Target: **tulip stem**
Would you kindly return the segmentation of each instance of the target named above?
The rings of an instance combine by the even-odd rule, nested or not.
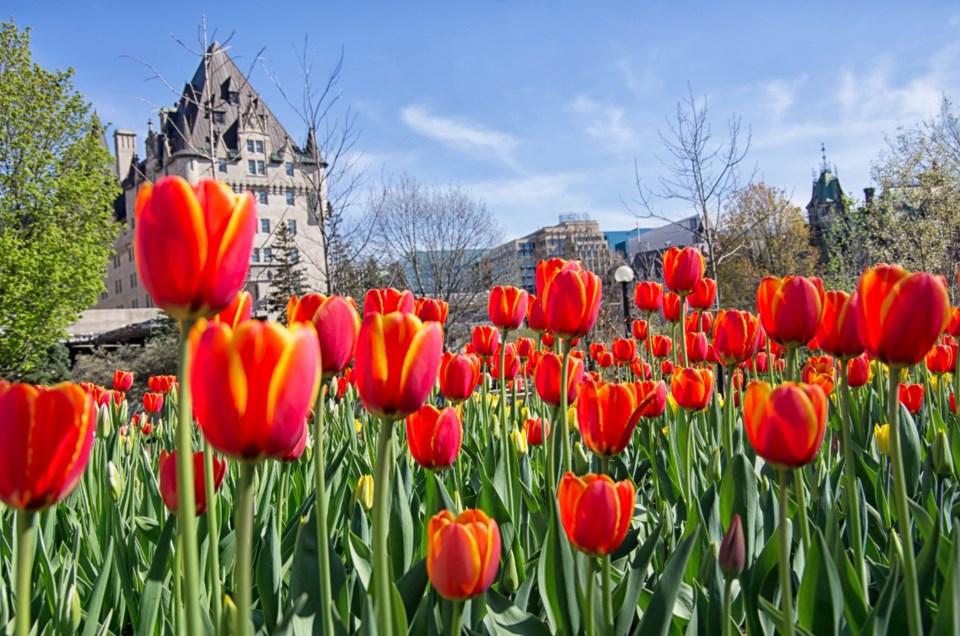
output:
[[[586,570],[586,581],[584,601],[583,605],[584,613],[585,632],[586,636],[595,636],[596,632],[596,628],[594,616],[594,588],[596,575],[594,571],[594,559],[588,555],[584,555],[588,558],[585,559],[587,565]]]
[[[214,477],[214,451],[208,441],[204,443],[204,485],[207,508],[208,548],[208,574],[210,583],[214,625],[219,626],[221,622],[222,610],[222,594],[219,551],[220,529],[216,485]]]
[[[15,610],[16,608],[16,636],[28,636],[31,628],[31,599],[32,573],[35,533],[37,513],[31,510],[20,510],[16,512],[17,522],[17,569]]]
[[[769,381],[771,385],[775,385],[774,370],[774,365],[773,361],[772,352],[771,342],[768,335],[767,338],[766,348],[767,360],[767,369]],[[759,375],[759,368],[758,373]]]
[[[903,545],[903,565],[907,606],[909,633],[913,636],[917,636],[922,633],[921,611],[910,516],[902,457],[899,429],[899,410],[900,404],[898,399],[899,369],[891,368],[888,375],[889,384],[888,399],[888,413],[890,429],[889,440],[890,459],[892,464],[894,495],[901,541]]]
[[[238,615],[238,633],[242,636],[252,636],[252,592],[251,588],[252,552],[252,537],[254,510],[254,496],[253,485],[256,469],[256,463],[242,462],[240,469],[240,480],[238,489],[237,528],[237,549],[234,581],[236,592]]]
[[[452,608],[450,630],[449,632],[450,636],[458,636],[462,633],[463,627],[463,617],[464,601],[454,601],[452,604]]]
[[[735,368],[727,368],[727,390],[725,396],[723,419],[724,440],[724,444],[727,450],[727,455],[728,459],[732,459],[735,451],[734,446],[734,425],[735,421],[734,400],[734,380]]]
[[[612,586],[611,567],[612,556],[608,554],[602,557],[602,586],[603,608],[604,630],[605,635],[614,633],[614,620],[612,596],[613,592]]]
[[[803,479],[802,468],[793,470],[794,483],[798,505],[798,509],[800,532],[802,542],[805,552],[809,552],[810,546],[807,511],[806,510],[805,485]]]
[[[848,374],[848,365],[846,359],[842,359],[840,363],[841,395],[840,403],[842,426],[842,440],[844,456],[844,470],[846,479],[847,503],[847,515],[849,539],[853,548],[855,569],[863,592],[866,597],[868,590],[867,576],[862,537],[861,522],[856,471],[856,459],[853,446],[853,437],[852,430],[853,426],[850,401],[851,399]]]
[[[790,381],[795,382],[799,381],[799,376],[797,366],[797,347],[787,347],[787,371]]]
[[[731,636],[731,613],[733,577],[728,577],[725,582],[723,601],[723,615],[722,636]]]
[[[392,492],[391,482],[394,460],[394,446],[392,438],[394,421],[384,417],[379,436],[375,471],[373,519],[374,593],[375,610],[379,636],[393,636],[391,579],[387,540]]]
[[[686,295],[680,295],[680,308],[681,312],[679,325],[680,329],[680,336],[682,356],[681,361],[681,366],[688,367],[688,358],[686,336],[686,327],[685,323],[686,319]]]
[[[791,579],[791,564],[790,555],[791,533],[788,523],[788,475],[789,469],[780,467],[779,471],[779,550],[780,554],[779,567],[781,594],[781,613],[783,617],[783,636],[794,636],[793,602]]]
[[[176,432],[177,448],[177,482],[182,485],[179,489],[178,527],[183,551],[183,591],[187,632],[193,634],[201,634],[200,606],[199,563],[196,526],[196,505],[194,488],[185,485],[195,484],[193,453],[193,420],[189,372],[190,368],[190,356],[189,333],[195,321],[186,318],[180,322],[179,357],[178,415]]]
[[[498,404],[499,418],[500,422],[502,455],[507,486],[507,508],[514,514],[512,469],[510,441],[509,436],[512,427],[507,424],[507,411],[506,407],[507,385],[505,363],[507,330],[503,329],[502,333],[499,356],[500,386]]]
[[[332,607],[334,602],[331,582],[327,527],[327,507],[325,477],[325,387],[321,385],[315,404],[314,412],[315,430],[314,450],[315,490],[315,510],[317,538],[317,553],[320,582],[321,605],[324,634],[334,634],[334,625]]]
[[[568,427],[568,376],[570,351],[571,347],[569,342],[565,338],[561,342],[562,356],[560,386],[561,412],[559,431],[563,441],[563,472],[571,471],[571,458],[572,454],[571,443]]]

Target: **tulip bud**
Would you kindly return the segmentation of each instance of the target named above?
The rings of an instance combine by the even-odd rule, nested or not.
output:
[[[590,470],[590,462],[586,454],[582,445],[579,441],[575,441],[573,448],[573,463],[575,471],[579,474],[587,474]]]
[[[493,413],[491,416],[493,427],[492,433],[494,438],[499,440],[501,435],[499,418],[497,414]]]
[[[707,478],[710,483],[715,483],[719,484],[722,478],[721,455],[720,449],[716,448],[711,458],[707,468]]]
[[[526,454],[528,450],[527,440],[523,433],[517,429],[513,429],[510,433],[509,437],[518,456],[522,456]]]
[[[365,511],[369,511],[372,507],[373,503],[373,497],[374,481],[372,475],[367,474],[359,477],[357,483],[355,490],[355,501],[358,502]]]
[[[949,442],[946,435],[942,429],[937,431],[932,444],[932,461],[936,474],[942,477],[947,477],[952,475],[954,471],[953,461]]]
[[[71,633],[77,632],[82,619],[82,609],[79,595],[75,585],[71,585],[67,593],[67,601],[61,608],[58,620],[60,627],[64,632]]]
[[[890,428],[889,424],[882,424],[884,425],[875,424],[874,433],[878,451],[882,454],[888,457],[890,456],[889,438],[890,434]]]
[[[227,634],[234,634],[239,633],[239,618],[238,610],[230,595],[224,595],[222,612],[220,633]]]
[[[674,532],[674,520],[672,511],[666,501],[667,500],[661,500],[659,511],[659,517],[662,524],[662,537],[671,537]]]
[[[735,578],[741,573],[745,565],[745,543],[741,519],[739,514],[734,514],[729,527],[723,537],[718,559],[721,570],[727,579]]]
[[[506,567],[502,576],[501,589],[502,593],[511,594],[515,592],[519,586],[519,579],[515,555],[511,549],[508,553]]]
[[[114,501],[118,501],[120,499],[122,492],[122,485],[120,473],[114,463],[110,461],[107,466],[108,478],[109,485],[113,496]]]
[[[575,432],[578,428],[578,421],[577,416],[576,405],[568,407],[567,416],[568,432]]]

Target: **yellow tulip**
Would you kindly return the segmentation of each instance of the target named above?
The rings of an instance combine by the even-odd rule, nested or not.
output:
[[[875,424],[874,434],[878,450],[884,455],[890,457],[889,439],[890,433],[890,428],[889,424],[882,424],[884,425]]]

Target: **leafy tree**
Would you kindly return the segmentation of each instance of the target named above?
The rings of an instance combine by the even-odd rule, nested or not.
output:
[[[112,219],[112,203],[119,191],[111,166],[113,161],[104,141],[104,131],[91,107],[72,86],[72,69],[47,71],[32,61],[29,45],[29,30],[19,30],[13,22],[0,24],[0,167],[0,334],[0,375],[18,377],[36,367],[82,310],[94,304],[103,287],[103,276],[117,228]]]
[[[304,294],[304,275],[303,266],[300,260],[300,254],[295,237],[290,231],[286,222],[281,221],[275,232],[272,247],[272,262],[271,267],[273,274],[270,294],[264,299],[266,312],[272,316],[276,316],[285,323],[285,314],[287,303],[291,296]]]

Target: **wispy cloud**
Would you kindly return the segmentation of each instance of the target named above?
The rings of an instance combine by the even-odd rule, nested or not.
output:
[[[766,103],[774,118],[778,119],[793,106],[796,101],[797,94],[807,81],[807,74],[804,73],[797,77],[792,79],[775,79],[763,84],[762,89],[766,97]]]
[[[629,125],[624,122],[624,110],[616,105],[602,104],[581,94],[570,104],[570,108],[576,113],[584,116],[586,123],[585,131],[589,136],[608,144],[615,148],[621,148],[628,145],[634,140],[635,134]]]
[[[425,107],[420,105],[412,105],[402,109],[401,114],[402,119],[407,126],[418,133],[462,151],[474,154],[492,153],[504,163],[513,166],[517,165],[513,154],[519,144],[515,137],[474,123],[433,114]]]

